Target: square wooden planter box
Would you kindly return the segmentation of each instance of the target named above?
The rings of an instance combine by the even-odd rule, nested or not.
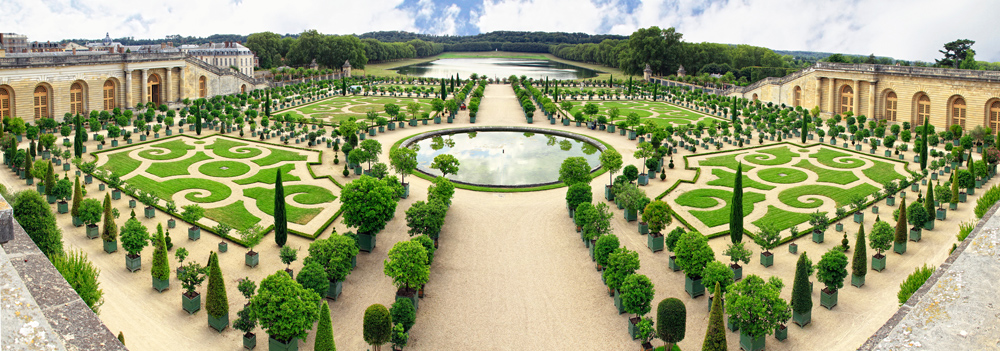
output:
[[[865,276],[859,276],[852,274],[851,277],[851,285],[859,288],[863,286],[865,283]]]
[[[182,294],[182,306],[184,310],[190,314],[194,314],[201,309],[201,296],[196,291],[194,296],[189,298],[186,294]]]
[[[141,256],[136,254],[133,258],[130,254],[125,256],[126,264],[126,268],[131,272],[137,271],[141,269]]]
[[[874,270],[880,272],[885,269],[886,263],[886,256],[878,254],[877,254],[872,257],[871,266],[872,270]]]
[[[836,306],[838,301],[839,291],[828,292],[825,288],[821,290],[821,305],[827,309],[831,309]]]
[[[342,293],[343,281],[330,281],[329,286],[326,292],[326,298],[332,299],[336,301],[341,294]]]
[[[294,338],[292,340],[285,342],[279,341],[276,339],[269,337],[268,340],[268,351],[298,351],[298,340]]]
[[[152,287],[156,290],[161,293],[164,291],[169,289],[169,279],[167,280],[161,280],[154,277],[152,279]]]
[[[764,252],[760,254],[760,263],[765,267],[769,267],[773,265],[774,256],[773,253],[768,252]]]
[[[705,289],[702,282],[700,278],[696,280],[692,279],[685,274],[685,290],[691,298],[695,298],[704,294]]]

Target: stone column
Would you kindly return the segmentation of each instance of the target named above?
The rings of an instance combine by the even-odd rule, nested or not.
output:
[[[134,107],[133,101],[132,90],[132,70],[125,70],[124,95],[125,108],[130,108]]]
[[[184,98],[184,72],[185,66],[181,66],[176,68],[178,68],[178,88],[176,96],[176,101],[182,101]]]
[[[840,114],[839,103],[840,103],[838,95],[838,90],[835,78],[830,78],[830,109],[831,113],[836,114]]]
[[[822,103],[822,90],[821,77],[817,77],[816,80],[816,100],[814,106],[819,106],[821,111],[823,106]]]
[[[145,105],[148,101],[147,99],[148,89],[148,69],[141,69],[140,90],[140,102]]]
[[[854,80],[853,83],[854,97],[853,105],[854,114],[859,117],[862,113],[860,108],[861,94],[860,86],[861,82],[860,80]]]
[[[876,91],[876,85],[877,81],[869,81],[869,110],[870,112],[869,117],[872,119],[876,119],[876,112],[877,114],[876,107],[877,102]]]
[[[172,68],[167,67],[165,73],[165,78],[163,92],[164,99],[162,100],[165,102],[172,102],[171,94],[172,90],[171,88],[172,80]]]

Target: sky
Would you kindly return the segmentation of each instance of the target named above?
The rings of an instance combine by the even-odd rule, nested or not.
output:
[[[975,40],[976,59],[982,61],[1000,61],[1000,36],[989,35],[995,25],[989,0],[595,0],[280,0],[4,0],[0,10],[0,31],[24,34],[37,41],[83,38],[101,39],[108,32],[112,37],[163,38],[168,35],[203,36],[214,34],[245,34],[268,31],[284,34],[313,29],[330,34],[359,34],[371,31],[396,30],[445,35],[467,35],[500,30],[581,32],[593,34],[631,34],[634,30],[651,26],[674,27],[683,34],[685,41],[756,45],[778,50],[818,51],[893,57],[897,59],[931,61],[942,56],[939,52],[944,43],[959,39]]]

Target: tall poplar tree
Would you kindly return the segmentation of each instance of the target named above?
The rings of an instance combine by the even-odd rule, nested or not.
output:
[[[906,205],[905,196],[901,201],[899,209],[899,214],[896,225],[895,230],[894,243],[901,244],[906,243],[907,237],[907,223],[906,212],[907,208]]]
[[[195,124],[196,134],[200,136],[202,131],[202,117],[203,111],[200,111],[194,115],[196,119]]]
[[[921,170],[925,170],[927,165],[928,149],[927,135],[929,127],[929,119],[925,119],[925,123],[922,130],[921,143],[922,146],[920,150],[920,164]]]
[[[729,226],[731,239],[734,244],[741,242],[743,237],[743,207],[742,200],[743,196],[742,183],[742,164],[740,163],[736,172],[731,205],[731,213]]]
[[[924,207],[931,221],[935,220],[935,201],[933,189],[935,188],[933,181],[927,185],[927,194],[924,201]]]
[[[806,138],[807,130],[808,122],[807,124],[808,118],[808,114],[803,113],[802,119],[801,134],[801,141],[802,143],[806,143]]]
[[[285,199],[280,169],[277,173],[275,185],[274,210],[274,216],[275,242],[280,247],[284,246],[287,240],[287,225]]]
[[[74,155],[78,158],[82,157],[83,151],[83,137],[86,132],[83,128],[82,120],[81,116],[77,115],[74,122],[75,126],[74,147]]]

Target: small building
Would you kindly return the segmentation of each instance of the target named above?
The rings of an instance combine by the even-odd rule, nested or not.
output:
[[[197,58],[209,64],[222,68],[226,68],[235,67],[237,71],[251,77],[254,76],[255,58],[254,53],[240,43],[227,41],[222,43],[213,43],[198,45],[184,45],[180,47],[180,51],[188,53]]]
[[[646,64],[643,72],[643,76],[645,81],[650,81],[652,76],[652,70],[649,64]]]
[[[677,71],[676,76],[679,77],[684,77],[686,74],[686,72],[683,66],[684,65],[680,65],[678,70]]]
[[[351,76],[351,66],[349,60],[345,60],[345,62],[342,68],[345,76]]]

